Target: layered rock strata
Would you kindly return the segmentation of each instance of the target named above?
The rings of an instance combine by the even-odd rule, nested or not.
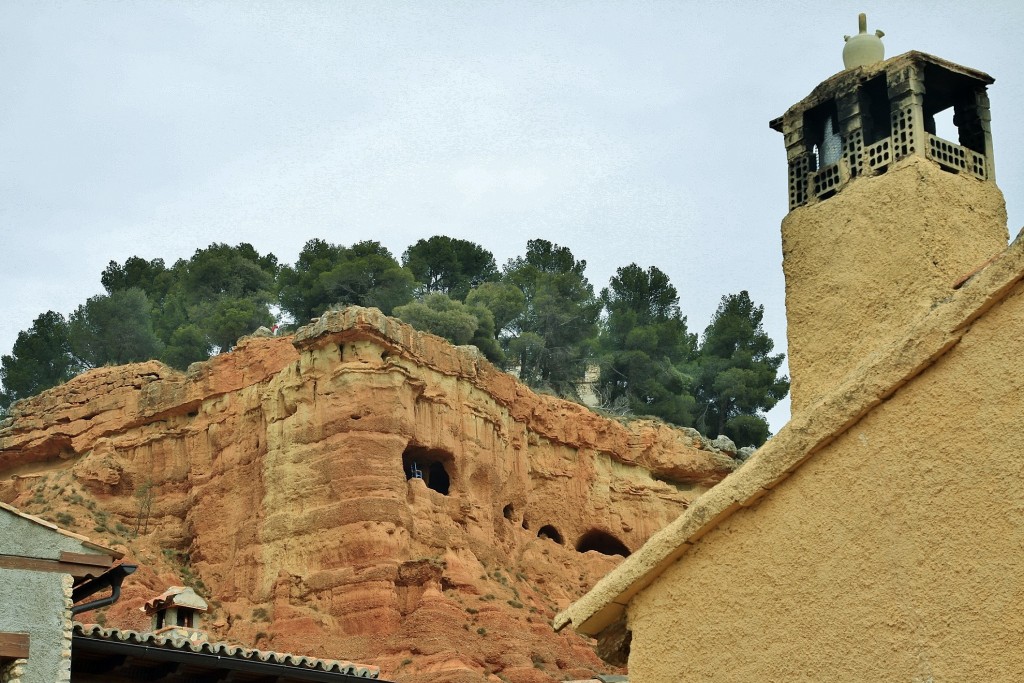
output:
[[[679,430],[649,419],[624,422],[604,418],[575,403],[539,395],[489,364],[472,347],[456,347],[370,309],[352,308],[326,314],[291,337],[249,338],[233,350],[180,373],[155,362],[96,369],[14,407],[0,427],[0,497],[123,549],[144,567],[125,586],[125,597],[102,618],[110,625],[145,629],[140,602],[180,579],[200,589],[215,607],[208,627],[214,636],[258,647],[379,664],[385,676],[408,681],[552,681],[607,670],[580,636],[552,632],[549,619],[736,466],[736,461],[689,430]]]

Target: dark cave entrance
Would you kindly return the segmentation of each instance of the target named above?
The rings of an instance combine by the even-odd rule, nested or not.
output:
[[[449,495],[451,484],[450,469],[454,460],[453,454],[437,449],[430,449],[410,444],[403,453],[403,468],[407,480],[415,478],[419,478],[423,480],[427,487],[444,495]]]
[[[564,544],[564,540],[560,532],[552,525],[544,525],[539,529],[537,534],[539,538],[548,538],[563,546]]]
[[[582,535],[576,545],[576,550],[580,552],[595,551],[605,555],[620,555],[627,558],[631,553],[627,546],[621,541],[614,536],[604,531],[593,529]]]

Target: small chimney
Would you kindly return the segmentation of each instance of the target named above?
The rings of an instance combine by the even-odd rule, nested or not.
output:
[[[152,633],[169,637],[175,637],[197,642],[206,642],[207,635],[200,627],[201,615],[209,610],[207,602],[189,587],[173,586],[163,593],[146,602],[141,610],[152,618]]]

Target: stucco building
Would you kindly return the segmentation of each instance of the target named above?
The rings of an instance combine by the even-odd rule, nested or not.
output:
[[[598,638],[602,657],[628,664],[631,683],[658,681],[1018,681],[1024,669],[1024,461],[1018,445],[1024,421],[1024,239],[1007,246],[1005,207],[995,180],[985,74],[917,52],[857,65],[827,80],[771,125],[784,134],[789,163],[790,211],[782,225],[794,410],[792,420],[738,471],[712,489],[554,621]],[[934,117],[952,107],[959,134],[956,142],[937,136]]]
[[[0,680],[4,683],[59,683],[70,679],[73,595],[76,586],[84,586],[111,570],[121,553],[90,542],[87,538],[62,529],[40,518],[25,514],[9,505],[0,502]]]

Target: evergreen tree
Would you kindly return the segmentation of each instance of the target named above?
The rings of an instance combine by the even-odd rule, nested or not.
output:
[[[453,299],[444,293],[435,292],[427,294],[416,301],[395,308],[393,314],[417,329],[441,336],[458,345],[473,344],[492,362],[499,363],[503,360],[503,354],[494,337],[494,319],[489,310],[480,305],[468,305]]]
[[[327,310],[334,302],[320,277],[345,259],[345,246],[331,244],[321,239],[310,239],[303,247],[294,266],[283,265],[278,277],[279,302],[283,310],[290,314],[297,324],[303,324]]]
[[[575,259],[570,249],[538,239],[527,242],[527,255],[507,261],[502,280],[517,287],[523,292],[525,304],[523,312],[509,324],[514,337],[509,340],[509,350],[520,366],[521,379],[533,385],[548,385],[562,392],[573,392],[584,371],[584,363],[597,336],[597,325],[601,305],[584,273],[587,262]]]
[[[473,343],[493,362],[502,363],[506,351],[526,383],[570,393],[583,375],[585,362],[600,351],[603,390],[609,401],[626,401],[634,413],[655,415],[680,425],[693,425],[709,436],[725,433],[739,445],[761,445],[769,434],[764,414],[789,391],[788,378],[777,376],[784,356],[771,353],[774,344],[762,329],[763,307],[754,305],[746,292],[724,296],[698,347],[679,309],[678,293],[661,270],[631,264],[618,270],[598,299],[585,275],[586,261],[577,260],[569,249],[541,239],[528,241],[526,255],[508,261],[498,282],[492,254],[470,242],[439,236],[417,242],[404,253],[405,268],[377,241],[362,241],[347,247],[316,239],[307,242],[294,266],[279,267],[274,254],[261,255],[250,244],[213,244],[168,268],[162,259],[128,258],[122,265],[111,260],[100,279],[108,294],[90,298],[67,319],[52,310],[38,317],[29,330],[20,333],[10,355],[0,356],[0,408],[65,381],[84,368],[156,357],[181,370],[217,349],[228,350],[239,337],[274,321],[269,307],[276,289],[282,308],[301,323],[334,305],[372,305],[459,344]],[[417,277],[424,296],[412,302]],[[601,307],[608,311],[598,339]]]
[[[209,338],[199,326],[193,323],[186,323],[173,331],[170,336],[160,359],[168,365],[172,367],[185,370],[192,363],[204,361],[210,357],[211,351],[211,343]]]
[[[709,436],[725,434],[740,446],[761,446],[769,435],[768,424],[762,413],[772,408],[789,390],[789,378],[777,375],[785,354],[770,354],[775,345],[762,328],[763,307],[754,304],[745,290],[738,294],[724,296],[703,336],[700,352],[700,368],[697,390],[699,409],[697,428]]]
[[[688,332],[685,319],[679,309],[677,292],[663,272],[652,266],[645,271],[634,263],[617,270],[606,289],[602,290],[601,299],[608,313],[601,339],[601,348],[605,352],[600,385],[608,403],[627,401],[631,411],[638,414],[653,415],[682,426],[693,424],[695,402],[691,389],[696,357],[696,336]]]
[[[389,315],[394,307],[409,302],[412,298],[414,279],[409,271],[401,267],[388,250],[377,241],[363,241],[355,244],[346,251],[346,259],[321,277],[335,304],[374,307]]]
[[[108,294],[132,288],[138,288],[144,291],[151,301],[156,302],[162,300],[173,281],[170,271],[166,268],[164,260],[159,258],[148,261],[140,257],[133,256],[126,259],[123,265],[111,260],[101,274],[101,282]]]
[[[110,294],[91,297],[70,316],[68,330],[71,351],[79,366],[87,368],[110,364],[117,365],[150,359],[158,357],[163,346],[153,331],[149,300],[142,289],[132,287],[124,290],[117,290]]]
[[[134,286],[145,292],[151,305],[153,329],[162,346],[159,357],[174,368],[185,369],[189,363],[208,358],[213,349],[229,350],[241,336],[274,322],[268,305],[273,301],[279,267],[274,254],[261,255],[251,244],[243,243],[236,246],[216,243],[204,249],[198,249],[189,260],[178,260],[170,269],[166,268],[162,259],[147,260],[131,256],[123,265],[111,261],[101,275],[101,281],[111,295]]]
[[[250,244],[242,243],[234,247],[220,242],[203,249],[198,249],[188,261],[180,260],[172,268],[173,280],[162,303],[157,328],[166,345],[164,360],[198,357],[216,348],[222,351],[230,350],[241,336],[274,322],[269,306],[274,299],[278,269],[277,257],[272,254],[261,255]],[[193,325],[201,332],[201,336],[175,334],[181,329]]]
[[[75,375],[80,369],[71,353],[67,322],[61,314],[53,311],[47,311],[36,318],[29,330],[19,332],[11,354],[0,356],[0,382],[2,386],[0,393],[0,409],[5,411],[14,401],[29,397],[66,381]]]
[[[483,307],[491,313],[493,320],[493,334],[495,340],[504,339],[512,336],[511,325],[525,312],[526,300],[523,291],[518,287],[508,282],[486,282],[471,290],[465,299],[466,305]]]
[[[400,266],[389,251],[378,242],[372,241],[359,242],[349,247],[331,244],[319,239],[313,239],[306,243],[294,267],[284,265],[279,276],[279,295],[281,307],[301,325],[335,305],[355,305],[376,307],[389,315],[395,307],[411,301],[414,283],[413,274]]]
[[[458,345],[467,344],[472,338],[479,324],[477,317],[471,313],[463,303],[452,299],[446,294],[433,292],[416,301],[395,308],[393,314],[417,329],[441,336]]]
[[[439,292],[461,301],[465,299],[471,288],[498,278],[499,274],[493,255],[487,250],[472,242],[440,235],[424,240],[419,240],[402,254],[402,265],[411,272],[418,284],[418,290],[422,293]]]
[[[467,303],[465,308],[477,318],[477,327],[469,343],[477,347],[485,356],[488,360],[500,367],[504,367],[505,355],[497,339],[495,328],[494,316],[488,308],[478,303]]]

